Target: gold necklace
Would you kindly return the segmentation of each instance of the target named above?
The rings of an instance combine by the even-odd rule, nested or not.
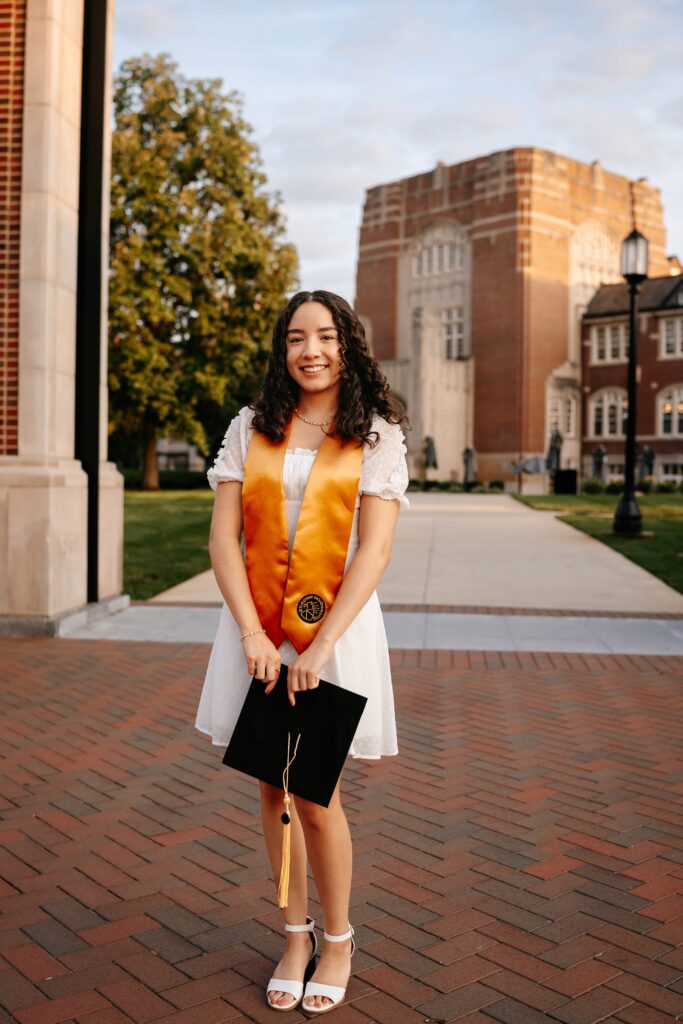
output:
[[[330,419],[326,421],[320,422],[312,421],[307,419],[301,415],[295,406],[294,411],[298,417],[308,424],[310,425],[323,426],[327,425],[332,422],[333,422],[334,416]]]

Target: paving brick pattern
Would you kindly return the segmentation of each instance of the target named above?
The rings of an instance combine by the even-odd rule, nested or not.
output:
[[[418,1024],[430,1021],[591,1024],[662,1024],[683,1016],[683,659],[498,652],[392,651],[401,754],[378,762],[348,761],[343,788],[356,851],[351,914],[358,942],[346,1006],[334,1011],[336,1024]],[[0,1022],[104,1024],[166,1020],[186,1024],[275,1020],[262,992],[282,947],[282,924],[261,838],[256,785],[221,765],[222,752],[192,725],[208,653],[206,645],[4,638],[0,642],[2,672],[0,742]],[[312,913],[321,920],[312,881]]]

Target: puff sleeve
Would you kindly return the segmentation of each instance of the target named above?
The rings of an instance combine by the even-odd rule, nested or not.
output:
[[[375,495],[388,500],[398,499],[401,506],[408,508],[410,504],[405,494],[409,480],[406,456],[407,449],[403,432],[399,424],[386,422],[383,417],[375,416],[372,429],[378,431],[380,438],[375,448],[365,445],[359,488],[360,492]]]
[[[212,490],[216,491],[219,482],[226,480],[235,480],[242,481],[244,477],[244,422],[244,408],[232,420],[227,429],[217,456],[212,466],[207,472],[207,478]]]

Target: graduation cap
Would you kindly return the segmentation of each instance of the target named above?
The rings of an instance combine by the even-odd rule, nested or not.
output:
[[[253,677],[230,741],[223,757],[223,763],[243,773],[284,790],[282,867],[278,889],[279,907],[287,907],[290,851],[290,792],[327,808],[337,783],[367,700],[365,697],[320,678],[318,688],[296,692],[294,707],[290,704],[287,692],[288,665],[281,664],[278,680],[270,693],[266,694],[264,680]]]

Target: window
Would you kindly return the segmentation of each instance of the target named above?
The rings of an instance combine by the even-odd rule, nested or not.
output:
[[[617,360],[620,358],[621,351],[620,332],[619,325],[612,325],[610,328],[610,359]]]
[[[671,318],[662,318],[660,321],[660,358],[679,358],[683,357],[683,317],[678,316]]]
[[[427,230],[424,235],[414,243],[412,257],[412,278],[464,271],[466,266],[466,235],[453,224],[443,224]],[[450,241],[455,235],[455,241]]]
[[[596,333],[594,361],[604,361],[606,357],[606,335],[605,328],[598,328]]]
[[[590,285],[593,290],[604,283],[622,281],[619,268],[620,256],[619,243],[612,233],[602,226],[591,222],[586,222],[576,231],[571,244],[570,282],[574,284]]]
[[[461,359],[465,357],[465,332],[464,309],[462,305],[442,310],[441,321],[441,327],[444,359]]]
[[[608,437],[623,438],[626,432],[627,400],[625,393],[619,390],[616,389],[600,392],[592,397],[590,401],[590,423],[592,427],[592,437],[597,438]]]
[[[554,396],[549,400],[548,421],[548,438],[554,430],[558,430],[566,438],[575,437],[576,417],[576,399],[571,396]]]
[[[683,384],[678,384],[667,388],[660,396],[658,402],[658,432],[660,436],[671,437],[683,437]]]
[[[627,361],[628,357],[628,323],[617,323],[604,326],[596,326],[591,329],[592,339],[592,362],[598,362],[611,363]]]

